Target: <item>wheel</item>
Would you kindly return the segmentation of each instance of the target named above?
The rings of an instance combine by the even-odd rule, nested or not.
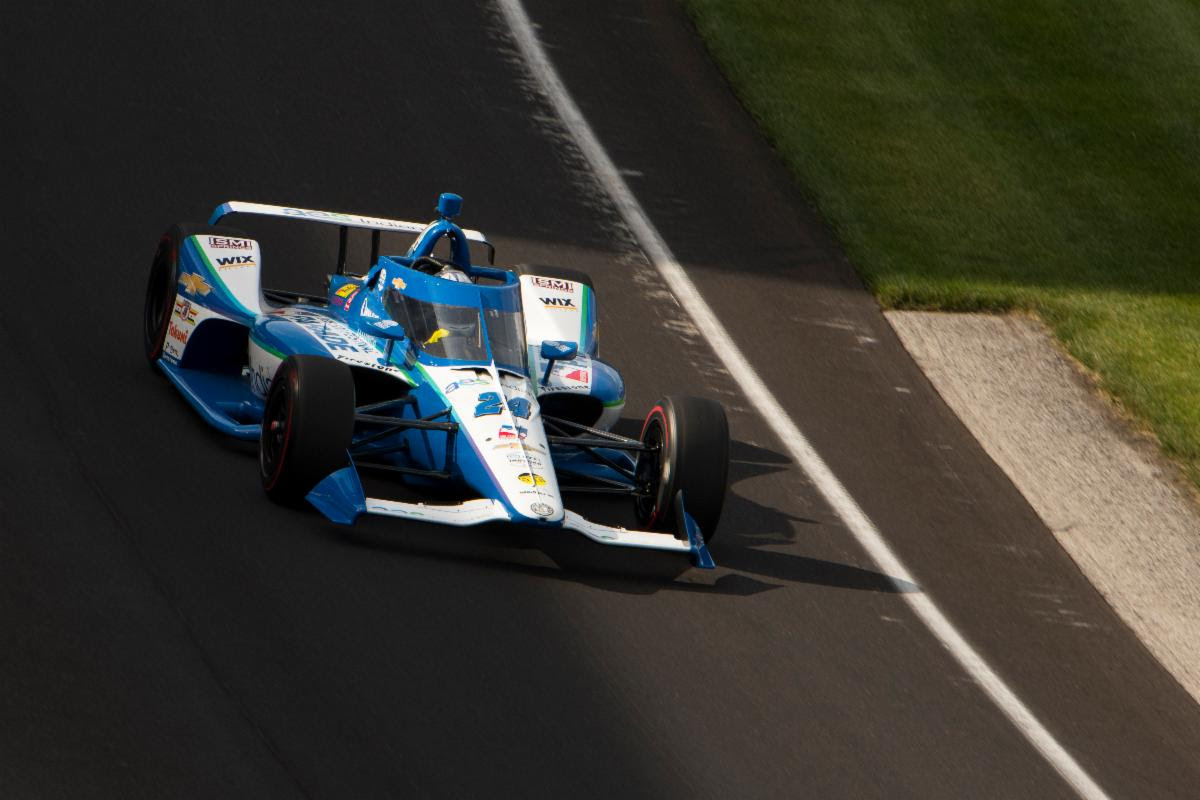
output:
[[[144,352],[153,369],[161,357],[176,297],[179,277],[179,248],[188,236],[210,234],[238,238],[247,238],[243,232],[231,228],[188,223],[180,223],[171,227],[160,240],[152,264],[148,281],[144,309]]]
[[[683,490],[687,512],[696,521],[706,541],[710,542],[714,539],[726,492],[729,442],[728,425],[723,407],[715,401],[689,396],[667,396],[650,410],[639,438],[651,450],[640,452],[635,469],[636,483],[646,491],[635,499],[635,508],[639,521],[651,529],[674,530],[674,496],[679,491]]]
[[[514,271],[521,275],[539,276],[549,278],[556,278],[586,284],[591,291],[595,292],[594,283],[590,275],[584,272],[568,268],[545,265],[530,265],[522,264],[514,267]]]
[[[260,474],[264,490],[271,499],[286,504],[298,504],[317,483],[331,473],[350,464],[347,452],[352,440],[355,411],[355,392],[351,371],[345,364],[326,357],[294,354],[283,360],[277,370],[266,397],[260,444]]]

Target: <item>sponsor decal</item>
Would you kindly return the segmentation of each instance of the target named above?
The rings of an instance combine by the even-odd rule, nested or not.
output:
[[[397,276],[397,277],[393,279],[391,283],[392,287],[399,291],[406,289],[406,283],[401,277]]]
[[[502,400],[499,393],[493,391],[480,393],[477,398],[477,404],[473,414],[475,418],[492,415],[500,414],[503,404]]]
[[[358,293],[358,290],[354,290],[346,299],[342,307],[344,311],[348,311],[353,301],[356,297]]]
[[[249,240],[234,238],[210,236],[208,239],[208,247],[213,248],[240,249],[252,249],[252,242]]]
[[[490,385],[490,380],[478,378],[469,378],[454,382],[446,386],[443,391],[446,395],[452,393],[459,388],[472,386],[485,385]]]
[[[259,365],[252,370],[249,377],[250,379],[251,390],[258,396],[265,396],[269,388],[270,383],[273,377],[266,367]]]
[[[502,424],[499,429],[498,436],[501,440],[523,440],[528,436],[528,431],[525,427],[519,426],[514,427],[506,424]]]
[[[365,302],[360,309],[360,317],[371,319],[378,319],[378,316]]]
[[[521,453],[509,453],[507,456],[508,463],[516,465],[524,465],[527,463],[530,467],[537,468],[544,468],[544,463],[539,456],[526,449]]]
[[[252,256],[231,256],[215,258],[216,266],[220,270],[242,267],[252,267],[257,265]]]
[[[555,369],[555,375],[561,379],[571,381],[587,384],[590,378],[590,373],[588,369],[568,367],[560,371]]]
[[[182,274],[179,280],[180,285],[189,293],[197,295],[204,296],[210,293],[212,288],[202,276],[196,273],[190,272]]]
[[[553,508],[547,504],[538,502],[530,505],[531,511],[539,516],[548,517],[553,514]]]
[[[303,217],[377,227],[385,227],[405,231],[409,231],[409,223],[378,218],[365,217],[337,212],[292,208],[282,208],[282,214],[289,216]]]
[[[510,398],[515,397],[529,399],[531,400],[533,396],[528,390],[528,388],[523,380],[514,381],[508,380],[509,376],[503,374],[501,378],[505,392]]]
[[[518,480],[528,485],[538,486],[542,486],[546,485],[546,479],[537,473],[530,473],[522,473],[517,476]]]
[[[186,299],[177,299],[174,310],[174,315],[186,324],[194,324],[196,320],[196,311],[194,306]]]
[[[352,283],[348,283],[336,291],[335,295],[342,298],[346,298],[352,296],[358,291],[359,287],[357,284]]]
[[[540,300],[545,308],[557,310],[578,310],[574,304],[574,300],[570,298],[548,297],[539,297]]]
[[[514,416],[524,419],[529,419],[531,412],[531,404],[529,400],[521,397],[518,397],[509,399],[508,404],[509,409]]]
[[[400,324],[392,320],[388,319],[386,320],[380,320],[379,322],[375,323],[375,327],[382,329],[389,329],[393,327],[396,327]]]
[[[353,353],[378,355],[363,339],[363,347],[356,344],[353,338],[359,338],[355,334],[329,318],[313,314],[288,310],[283,314],[290,320],[302,326],[317,337],[329,350],[342,353]],[[346,335],[337,332],[337,328],[342,328]]]
[[[164,354],[177,361],[181,356],[182,352],[176,344],[168,337],[168,338],[164,340]]]
[[[174,321],[169,324],[168,336],[181,344],[186,344],[190,335],[190,331],[184,329],[176,325]]]
[[[537,453],[546,454],[545,449],[538,445],[509,440],[493,445],[492,450],[516,449],[519,448],[523,450],[527,456],[532,453]],[[487,441],[491,441],[490,437]]]
[[[564,280],[533,276],[532,281],[533,285],[542,288],[559,291],[572,294],[575,290],[572,282]]]

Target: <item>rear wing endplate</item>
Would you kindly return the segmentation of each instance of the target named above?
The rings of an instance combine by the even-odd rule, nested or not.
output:
[[[288,207],[241,201],[228,201],[217,207],[209,220],[209,225],[216,225],[226,216],[236,213],[270,216],[336,225],[340,227],[340,249],[338,274],[344,274],[347,234],[347,229],[351,227],[373,230],[371,264],[377,261],[379,254],[379,232],[385,231],[418,235],[425,230],[428,224],[328,211]],[[462,229],[468,241],[479,243],[487,247],[490,263],[494,263],[494,248],[481,231]]]

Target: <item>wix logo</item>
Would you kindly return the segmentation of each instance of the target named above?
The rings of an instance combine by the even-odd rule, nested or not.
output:
[[[218,268],[222,269],[247,266],[255,266],[253,256],[231,256],[229,257],[223,257],[215,259]]]
[[[541,302],[548,308],[567,309],[575,310],[574,300],[570,298],[544,297],[540,297]]]

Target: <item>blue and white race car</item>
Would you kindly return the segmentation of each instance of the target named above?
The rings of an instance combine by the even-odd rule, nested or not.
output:
[[[556,267],[496,268],[493,249],[482,234],[454,224],[463,200],[455,194],[442,194],[436,220],[427,224],[235,201],[218,206],[208,225],[175,224],[160,241],[150,272],[144,318],[145,352],[152,366],[164,373],[207,422],[233,437],[259,441],[260,478],[268,497],[285,503],[306,500],[334,522],[351,525],[363,513],[458,526],[497,522],[573,530],[599,543],[687,553],[695,566],[713,568],[709,549],[723,506],[728,466],[728,426],[723,408],[713,400],[669,395],[650,409],[637,440],[610,432],[624,405],[624,385],[616,369],[598,358],[596,292],[587,274]],[[323,300],[261,287],[262,253],[257,239],[217,223],[233,213],[272,216],[339,226],[339,262]],[[358,471],[383,471],[416,491],[451,480],[476,497],[450,505],[366,497]],[[620,494],[632,498],[642,531],[598,524],[563,507],[562,494],[571,491]],[[348,229],[370,229],[373,243],[369,269],[361,276],[346,274]],[[381,231],[415,235],[405,256],[379,255]],[[487,249],[489,266],[471,264],[472,243]]]

